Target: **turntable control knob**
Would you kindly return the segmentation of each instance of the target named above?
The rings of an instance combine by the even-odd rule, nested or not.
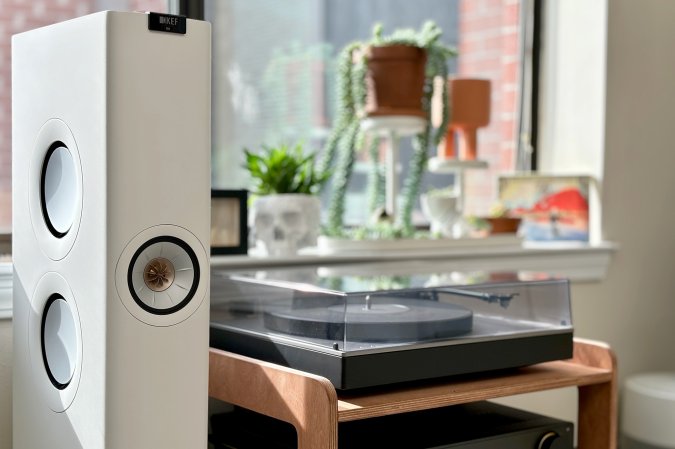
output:
[[[559,439],[559,434],[553,431],[549,431],[541,437],[538,444],[537,449],[553,449],[555,441]]]

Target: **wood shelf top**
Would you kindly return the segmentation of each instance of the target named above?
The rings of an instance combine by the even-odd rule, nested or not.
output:
[[[610,369],[597,368],[580,365],[571,361],[555,361],[536,365],[515,370],[478,376],[474,375],[457,378],[450,383],[446,379],[439,382],[402,388],[398,386],[375,393],[369,392],[364,395],[357,395],[338,393],[338,421],[343,422],[393,414],[423,410],[431,408],[453,405],[556,388],[594,384],[611,381],[613,374]]]

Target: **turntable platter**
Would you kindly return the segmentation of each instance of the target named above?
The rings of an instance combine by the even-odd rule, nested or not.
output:
[[[472,311],[461,306],[426,300],[402,298],[398,296],[379,296],[373,299],[369,298],[364,302],[354,302],[326,307],[304,307],[270,310],[263,315],[266,329],[290,335],[338,341],[344,340],[373,342],[392,341],[420,341],[452,337],[470,332],[472,328],[473,316]]]

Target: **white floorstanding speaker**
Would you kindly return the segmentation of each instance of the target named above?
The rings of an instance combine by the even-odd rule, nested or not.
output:
[[[207,441],[210,185],[210,24],[163,14],[103,12],[16,35],[12,41],[14,332],[13,421],[14,449],[205,449]]]

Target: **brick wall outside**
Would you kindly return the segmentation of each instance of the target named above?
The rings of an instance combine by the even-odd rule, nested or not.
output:
[[[6,232],[10,230],[11,224],[11,35],[66,20],[93,12],[105,6],[106,2],[94,0],[0,0],[0,232]],[[159,11],[166,11],[167,0],[118,0],[109,4],[116,9],[138,11],[146,10]]]
[[[520,0],[460,0],[459,23],[459,43],[458,76],[491,79],[492,87],[491,110],[491,121],[488,127],[480,129],[478,133],[478,157],[489,162],[488,170],[468,170],[466,177],[466,213],[471,214],[485,214],[497,197],[497,176],[502,173],[513,173],[515,166],[516,148],[515,144],[518,112],[520,55],[519,56],[520,35],[519,16]]]

